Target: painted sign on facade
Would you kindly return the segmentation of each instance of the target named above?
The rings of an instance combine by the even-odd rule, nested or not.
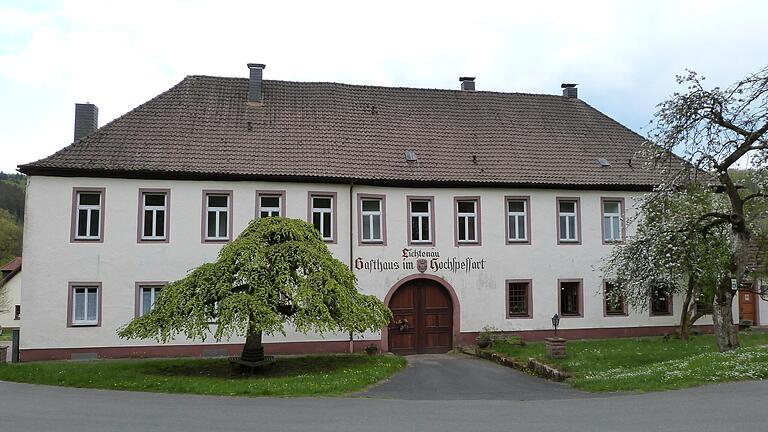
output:
[[[417,270],[423,273],[427,271],[433,272],[444,271],[449,271],[453,273],[478,271],[486,270],[487,260],[484,258],[480,259],[469,257],[442,257],[439,251],[408,248],[403,248],[401,256],[397,259],[386,259],[376,258],[368,259],[361,257],[357,257],[354,262],[354,268],[359,271],[376,272],[407,270]]]

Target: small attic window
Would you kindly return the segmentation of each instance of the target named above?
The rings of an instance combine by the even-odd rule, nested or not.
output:
[[[405,154],[405,159],[410,162],[412,161],[416,161],[417,159],[416,153],[413,151],[406,151]]]
[[[611,165],[609,161],[607,159],[603,158],[598,158],[597,160],[600,165],[604,167],[608,167]]]

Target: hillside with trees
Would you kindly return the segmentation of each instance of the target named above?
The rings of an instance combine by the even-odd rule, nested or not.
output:
[[[21,256],[22,250],[22,241],[26,177],[22,174],[9,174],[0,172],[0,265],[17,256]]]

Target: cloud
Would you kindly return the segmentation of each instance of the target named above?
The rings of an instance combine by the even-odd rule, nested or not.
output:
[[[9,171],[19,164],[45,157],[71,142],[74,102],[90,101],[99,105],[101,125],[133,108],[191,74],[247,76],[246,61],[266,62],[266,78],[311,81],[337,81],[361,84],[457,88],[459,75],[477,76],[478,90],[558,93],[561,81],[580,82],[580,95],[589,103],[636,130],[649,120],[656,104],[675,90],[674,75],[689,66],[701,71],[715,83],[727,84],[762,66],[768,5],[761,2],[512,2],[330,2],[174,1],[98,1],[52,2],[33,10],[26,1],[0,8],[0,93],[5,103],[0,104],[0,144],[4,150],[0,170]]]

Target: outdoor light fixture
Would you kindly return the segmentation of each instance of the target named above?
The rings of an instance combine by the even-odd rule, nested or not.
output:
[[[551,319],[554,330],[555,338],[557,334],[557,328],[559,324],[560,320],[560,317],[557,313],[553,315]]]

